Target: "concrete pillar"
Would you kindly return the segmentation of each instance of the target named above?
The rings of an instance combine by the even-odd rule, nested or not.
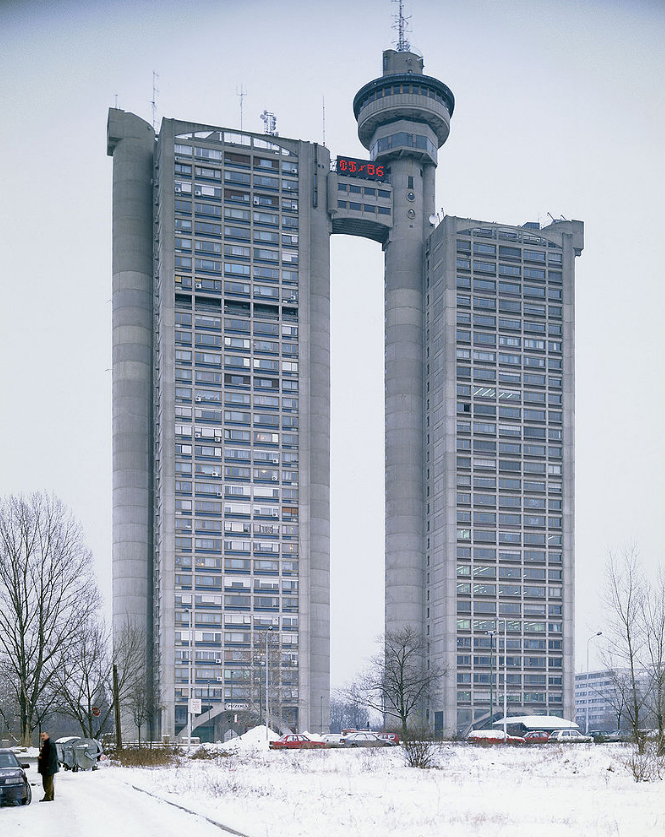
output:
[[[108,154],[113,157],[113,273],[112,296],[113,330],[113,622],[115,632],[129,622],[147,634],[149,654],[152,649],[152,539],[153,517],[152,487],[152,368],[153,314],[153,196],[152,191],[154,132],[151,126],[135,115],[111,108],[108,119]]]

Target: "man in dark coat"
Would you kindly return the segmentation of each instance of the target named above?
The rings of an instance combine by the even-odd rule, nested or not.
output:
[[[58,761],[56,745],[52,743],[48,733],[42,732],[40,736],[42,742],[38,760],[38,771],[42,776],[42,780],[44,792],[44,797],[40,801],[54,801],[54,776],[58,769]]]

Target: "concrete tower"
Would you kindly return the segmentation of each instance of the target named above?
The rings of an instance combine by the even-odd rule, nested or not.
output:
[[[390,170],[393,203],[392,226],[385,242],[385,358],[386,438],[385,449],[386,487],[386,632],[411,624],[421,633],[423,626],[424,554],[424,402],[423,349],[425,294],[425,243],[432,230],[431,218],[435,209],[435,170],[438,150],[448,137],[455,99],[448,87],[438,80],[423,74],[423,61],[401,38],[397,49],[383,52],[383,76],[364,85],[356,95],[353,104],[360,139],[374,161]]]
[[[108,120],[108,154],[113,156],[113,451],[113,620],[115,633],[129,623],[145,634],[149,651],[152,638],[152,600],[153,482],[152,459],[153,422],[152,409],[153,360],[152,353],[153,327],[153,213],[152,186],[155,133],[151,126],[135,115],[111,109]]]

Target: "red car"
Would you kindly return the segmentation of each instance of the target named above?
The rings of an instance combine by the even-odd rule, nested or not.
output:
[[[540,744],[544,744],[548,742],[549,738],[549,733],[545,731],[541,730],[534,730],[528,732],[524,734],[524,740],[527,745]]]
[[[398,745],[400,741],[399,737],[396,733],[390,732],[377,732],[377,737],[383,740],[385,740],[393,744]]]
[[[505,736],[503,730],[473,730],[467,737],[467,742],[471,744],[488,745],[500,744],[517,745],[521,745],[525,744],[525,738],[518,736],[513,736],[509,735]]]
[[[326,748],[326,742],[313,740],[304,735],[298,734],[286,734],[280,738],[269,743],[270,749],[305,749]]]

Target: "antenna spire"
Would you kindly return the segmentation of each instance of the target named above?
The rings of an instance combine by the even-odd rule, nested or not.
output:
[[[408,23],[411,19],[411,16],[405,16],[404,11],[404,0],[392,0],[392,2],[397,2],[399,10],[398,14],[393,16],[394,23],[392,28],[397,30],[398,34],[397,47],[397,52],[409,52],[411,48],[410,42],[407,39]]]
[[[247,91],[244,91],[242,83],[241,82],[240,91],[236,90],[236,94],[239,98],[240,116],[240,130],[243,131],[243,109],[244,99],[247,95]]]
[[[156,115],[157,105],[157,95],[159,91],[156,85],[157,79],[159,78],[159,74],[153,70],[152,77],[152,98],[151,102],[152,110],[152,124],[153,130],[156,130],[156,125],[157,119]]]

